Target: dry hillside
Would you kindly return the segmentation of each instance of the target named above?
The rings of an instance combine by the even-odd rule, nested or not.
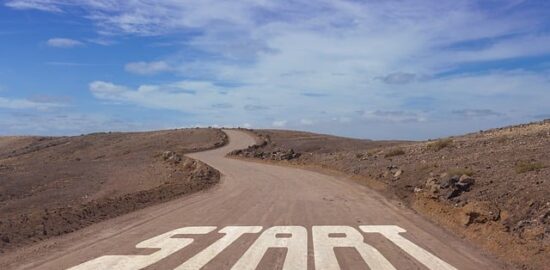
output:
[[[382,142],[350,139],[302,132],[273,130],[252,130],[260,139],[258,145],[242,151],[237,151],[232,154],[249,158],[254,158],[301,166],[334,170],[348,174],[354,179],[375,189],[391,198],[398,199],[425,216],[488,250],[507,261],[523,269],[544,269],[550,262],[550,120],[541,122],[489,130],[466,135],[421,142]]]
[[[93,223],[97,222],[182,195],[209,187],[219,181],[219,172],[202,163],[188,158],[182,154],[221,146],[227,142],[226,134],[216,129],[181,129],[166,131],[131,133],[101,133],[71,137],[0,137],[0,253],[54,236],[74,231]]]

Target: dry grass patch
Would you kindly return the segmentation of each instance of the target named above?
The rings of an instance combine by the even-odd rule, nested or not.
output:
[[[468,168],[453,168],[451,169],[450,169],[446,172],[451,176],[460,176],[464,175],[471,176],[474,174],[473,170],[472,170]]]
[[[538,162],[526,161],[521,161],[517,163],[515,167],[516,172],[519,174],[532,171],[537,171],[542,169],[546,167],[542,163]]]
[[[451,146],[453,142],[453,140],[449,138],[445,139],[440,139],[434,142],[428,143],[427,147],[429,150],[438,151],[444,148]]]
[[[404,153],[406,152],[402,149],[398,148],[394,149],[392,149],[386,154],[385,155],[386,158],[391,157],[402,155],[406,154]]]

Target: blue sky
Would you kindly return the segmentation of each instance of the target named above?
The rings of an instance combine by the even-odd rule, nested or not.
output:
[[[277,1],[255,0],[233,1],[142,0],[128,1],[96,0],[7,0],[0,7],[0,135],[32,134],[49,135],[69,135],[101,131],[147,130],[199,126],[237,126],[307,130],[354,137],[381,139],[425,139],[550,118],[550,1],[495,0],[477,1],[321,1],[289,0]]]

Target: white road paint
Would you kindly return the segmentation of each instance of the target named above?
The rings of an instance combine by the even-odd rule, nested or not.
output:
[[[428,268],[432,270],[456,270],[456,268],[450,265],[444,261],[422,248],[400,235],[399,233],[403,233],[407,231],[397,226],[388,225],[386,226],[360,226],[360,228],[363,232],[370,233],[380,233],[389,240]]]
[[[287,254],[283,266],[283,270],[290,270],[307,269],[307,232],[306,228],[299,226],[276,226],[268,229],[262,233],[262,234],[232,268],[232,270],[255,270],[266,252],[270,248],[287,248]]]
[[[314,259],[315,269],[322,270],[335,270],[340,269],[334,249],[338,247],[350,247],[356,249],[370,269],[385,270],[395,270],[394,266],[374,247],[364,242],[364,238],[361,232],[350,226],[312,226]],[[135,248],[160,249],[149,255],[107,255],[85,262],[69,269],[76,270],[120,269],[124,270],[144,268],[153,264],[184,248],[194,241],[190,238],[182,238],[174,236],[209,234],[217,228],[212,226],[202,227],[183,227],[138,243]],[[301,226],[275,226],[265,230],[237,262],[233,265],[232,270],[255,270],[269,248],[285,248],[287,252],[282,269],[287,270],[307,269],[308,251],[308,230]],[[457,269],[399,234],[407,231],[397,226],[391,225],[378,225],[374,226],[358,226],[364,233],[379,233],[428,268],[432,270],[455,270]],[[264,229],[260,226],[227,226],[218,232],[224,234],[224,236],[176,268],[176,270],[186,270],[201,269],[243,235],[249,233],[259,233]]]
[[[395,270],[393,266],[378,250],[364,242],[364,238],[362,234],[352,227],[346,226],[313,226],[312,231],[313,237],[315,269],[322,270],[329,270],[340,269],[334,250],[337,247],[351,247],[356,249],[363,259],[368,265],[370,269],[385,270]],[[335,234],[342,235],[342,237],[331,237],[331,234]]]
[[[163,234],[136,244],[136,248],[154,248],[159,250],[149,255],[110,255],[99,257],[69,269],[72,270],[88,270],[111,269],[124,270],[137,269],[141,269],[159,261],[164,258],[187,246],[193,242],[193,239],[187,238],[171,238],[176,235],[187,234],[208,234],[217,228],[215,227],[183,227]]]
[[[218,240],[187,261],[183,264],[176,268],[176,270],[190,270],[199,269],[204,266],[221,252],[235,241],[244,234],[249,233],[258,233],[262,230],[262,226],[227,226],[218,232],[226,234],[222,238]]]

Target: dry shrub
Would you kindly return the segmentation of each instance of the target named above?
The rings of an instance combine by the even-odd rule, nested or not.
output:
[[[531,171],[537,171],[546,167],[541,163],[539,162],[525,161],[521,161],[517,163],[515,167],[516,172],[519,174]]]
[[[446,139],[440,139],[434,142],[428,143],[427,147],[429,150],[438,151],[451,145],[452,145],[453,141],[452,139],[448,138]]]
[[[402,155],[406,154],[404,153],[406,152],[402,149],[398,148],[394,149],[392,149],[386,154],[385,155],[386,159],[388,157],[392,157]]]

